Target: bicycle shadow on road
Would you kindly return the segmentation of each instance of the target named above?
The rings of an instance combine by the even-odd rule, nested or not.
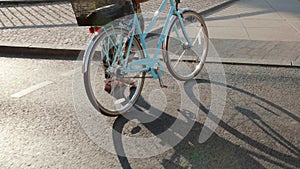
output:
[[[164,157],[161,163],[165,168],[246,168],[265,168],[266,166],[262,165],[261,161],[274,166],[285,168],[299,168],[299,148],[298,148],[286,139],[278,132],[272,129],[258,114],[251,110],[236,105],[234,110],[233,110],[247,118],[247,122],[252,122],[251,126],[260,128],[269,138],[287,149],[290,153],[285,153],[277,149],[277,147],[271,147],[265,144],[264,142],[237,129],[238,126],[233,127],[223,120],[221,119],[219,123],[219,129],[228,136],[225,138],[219,134],[214,133],[205,143],[201,144],[198,141],[199,136],[204,124],[196,122],[188,134],[180,143],[173,147],[171,157]],[[295,121],[300,122],[299,117],[279,106],[261,97],[251,93],[243,89],[217,82],[212,82],[208,80],[197,80],[197,84],[206,85],[219,85],[233,91],[256,99],[260,103],[254,103],[275,115],[276,113],[263,106],[262,103],[267,104],[272,107],[287,115]],[[165,130],[168,130],[174,121],[178,120],[177,118],[169,115],[168,113],[164,112],[154,121],[143,125],[152,133],[159,136],[158,134]],[[123,149],[122,136],[121,134],[126,124],[131,121],[121,116],[116,119],[113,127],[115,130],[113,133],[114,146],[118,154],[126,154]],[[201,111],[205,113],[206,115],[209,114],[209,110],[192,92],[190,87],[186,88],[185,89],[193,102],[200,107]],[[123,168],[131,168],[133,164],[128,161],[133,161],[125,156],[119,156],[118,157]],[[149,107],[147,102],[141,101],[138,106]],[[192,112],[178,111],[185,116]],[[178,137],[177,131],[173,131],[173,137]],[[160,140],[164,144],[168,144],[168,140]],[[213,120],[217,117],[214,117],[210,120]],[[134,132],[138,132],[137,128]]]

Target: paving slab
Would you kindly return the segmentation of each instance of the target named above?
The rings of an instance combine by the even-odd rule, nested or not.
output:
[[[248,28],[290,28],[290,26],[285,23],[283,19],[249,19],[241,18],[240,20],[245,27]]]
[[[296,67],[300,67],[300,59],[299,61],[297,60],[298,61],[294,61],[293,60],[292,65]]]
[[[267,60],[270,60],[270,64],[274,62],[281,62],[290,63],[295,60],[300,59],[300,42],[266,41],[258,41],[248,40],[238,39],[240,40],[234,39],[212,39],[212,43],[216,49],[216,50],[221,58],[241,59],[242,60],[249,59],[252,63],[254,59],[261,59],[263,63]]]
[[[298,0],[289,0],[285,1],[277,0],[267,0],[267,1],[271,7],[277,11],[279,15],[286,19],[296,18],[300,18],[300,4]]]
[[[299,34],[300,32],[300,19],[292,19],[288,20],[288,22]]]
[[[216,11],[210,15],[206,17],[206,21],[210,32],[210,37],[214,38],[225,39],[239,39],[252,40],[275,41],[300,41],[300,37],[299,24],[298,16],[300,12],[300,2],[297,0],[289,0],[285,1],[271,0],[241,0],[230,5]]]
[[[217,19],[215,20],[213,19],[209,20],[209,22],[207,22],[207,26],[210,27],[225,27],[229,28],[234,27],[243,27],[243,24],[240,19],[236,18],[232,19],[220,20]]]
[[[211,38],[228,39],[250,39],[246,29],[243,27],[216,27],[212,26],[208,28],[209,32],[209,37]]]
[[[207,59],[207,63],[216,63],[231,64],[248,65],[253,65],[270,66],[279,66],[290,67],[295,66],[293,67],[298,67],[300,66],[299,62],[290,62],[286,60],[279,61],[277,60],[256,59],[240,58],[216,58],[212,57]]]
[[[246,29],[249,36],[250,40],[256,40],[273,41],[299,41],[300,43],[300,34],[291,27],[270,28],[265,28],[265,27],[263,28],[248,28]]]

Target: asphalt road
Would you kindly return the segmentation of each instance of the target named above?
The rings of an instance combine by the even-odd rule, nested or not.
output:
[[[206,70],[212,70],[209,74],[204,70],[192,83],[185,83],[182,90],[188,93],[190,99],[184,100],[176,99],[181,93],[178,87],[170,87],[173,91],[162,93],[158,87],[158,82],[147,78],[142,98],[139,102],[146,117],[157,118],[142,125],[137,119],[127,120],[123,117],[115,118],[102,116],[85,107],[89,105],[84,100],[84,93],[77,92],[76,86],[80,86],[80,82],[76,80],[80,71],[80,61],[23,59],[0,57],[0,86],[1,90],[0,105],[0,168],[167,168],[300,168],[300,91],[300,74],[298,68],[284,68],[228,65],[224,65],[226,81],[218,81],[222,74],[215,69],[223,65],[207,64]],[[204,143],[199,143],[198,140],[207,116],[211,117],[212,121],[217,122],[218,126],[215,131]],[[210,111],[213,107],[215,99],[220,101],[219,96],[211,90],[215,87],[227,92],[227,97],[219,102],[217,106],[225,106],[221,119],[211,116]],[[157,144],[148,147],[137,142],[126,142],[130,138],[141,138],[158,140]],[[175,112],[186,105],[196,106],[195,112]],[[170,137],[162,136],[167,130]],[[160,99],[167,104],[159,104]],[[100,123],[99,118],[108,123]],[[196,120],[191,127],[191,119]],[[174,124],[180,120],[179,127]],[[161,144],[163,148],[154,149]],[[178,118],[181,113],[185,118]],[[154,156],[150,157],[150,151]]]

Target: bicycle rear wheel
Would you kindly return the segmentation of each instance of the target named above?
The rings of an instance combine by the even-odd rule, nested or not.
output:
[[[141,93],[144,84],[145,72],[131,73],[123,73],[122,68],[126,67],[128,63],[132,62],[132,61],[144,58],[144,54],[141,46],[136,38],[134,36],[131,49],[129,49],[128,36],[128,31],[118,28],[112,28],[104,31],[102,33],[92,40],[91,44],[90,51],[87,51],[84,57],[84,63],[87,67],[84,73],[84,82],[87,95],[93,106],[104,115],[112,116],[116,116],[126,112],[136,103]],[[125,58],[127,51],[129,51],[128,60]]]
[[[187,39],[184,34],[178,17],[172,22],[169,30],[166,42],[166,56],[165,54],[167,68],[174,77],[179,80],[188,80],[193,78],[199,74],[204,65],[208,52],[208,33],[207,28],[203,19],[200,15],[193,11],[184,11],[182,14],[183,22],[186,34],[190,40],[191,44],[190,46]]]

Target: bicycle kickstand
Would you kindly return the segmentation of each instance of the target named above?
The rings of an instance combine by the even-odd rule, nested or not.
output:
[[[164,84],[162,79],[161,78],[160,73],[161,75],[159,68],[155,68],[154,70],[158,77],[159,83],[161,88],[168,88],[168,86]]]

